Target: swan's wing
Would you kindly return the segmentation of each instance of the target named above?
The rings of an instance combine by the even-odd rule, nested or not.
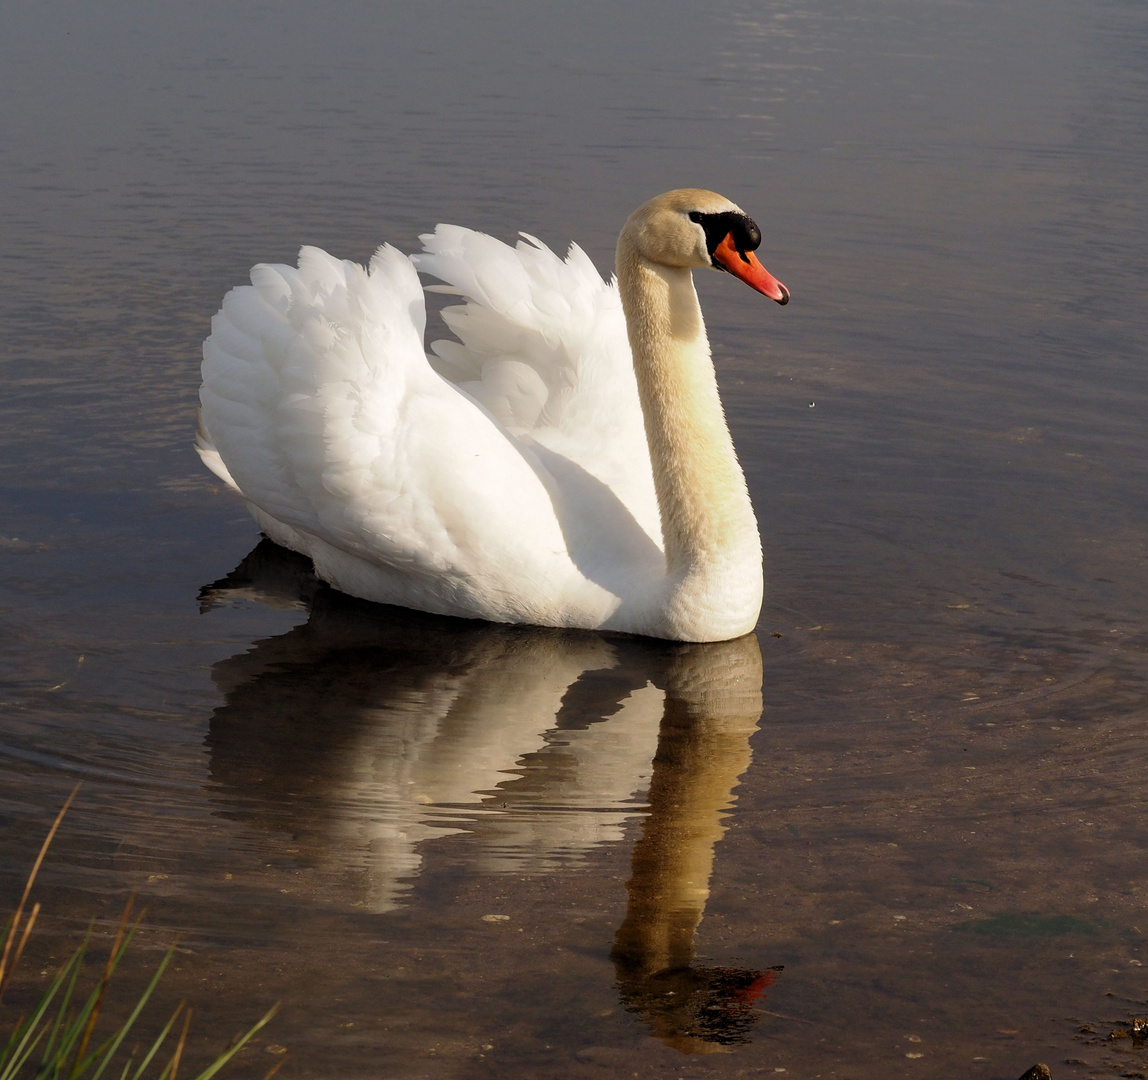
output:
[[[443,318],[458,340],[432,342],[437,369],[483,404],[511,432],[536,444],[547,467],[560,477],[568,461],[592,475],[618,497],[649,536],[660,545],[661,530],[648,449],[623,313],[616,283],[606,284],[582,249],[573,244],[565,260],[529,235],[514,248],[482,233],[441,224],[433,233],[422,236],[424,252],[411,257],[417,269],[449,283],[448,291],[460,293],[466,302],[443,310]]]
[[[422,344],[425,316],[423,293],[411,262],[395,248],[380,247],[367,270],[313,248],[302,249],[298,267],[261,265],[252,269],[252,284],[229,292],[205,342],[201,399],[202,450],[209,466],[232,482],[256,508],[304,536],[426,582],[446,602],[418,604],[432,610],[457,604],[465,612],[467,593],[499,594],[500,575],[543,602],[560,583],[547,583],[564,548],[542,467],[469,397],[430,368]],[[487,618],[499,618],[498,610],[482,611]]]

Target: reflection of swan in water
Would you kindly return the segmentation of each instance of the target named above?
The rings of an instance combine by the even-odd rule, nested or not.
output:
[[[623,839],[623,823],[642,809],[662,712],[662,692],[647,683],[647,671],[622,669],[619,647],[592,633],[493,626],[364,604],[315,585],[306,561],[264,542],[228,579],[203,591],[207,604],[233,593],[289,605],[295,597],[311,601],[309,622],[214,666],[213,677],[226,698],[210,724],[211,773],[230,814],[295,833],[304,859],[326,871],[351,867],[359,880],[359,903],[377,912],[393,908],[421,864],[418,843],[465,828],[477,834],[481,851],[477,868],[487,871],[550,867],[603,841]],[[649,646],[618,642],[641,656]]]
[[[282,606],[310,606],[309,622],[216,665],[212,674],[225,699],[210,724],[211,775],[226,814],[291,837],[298,859],[326,877],[342,877],[363,906],[381,912],[395,907],[421,867],[420,842],[464,829],[474,834],[468,865],[485,872],[552,868],[602,842],[623,839],[625,821],[650,808],[634,853],[628,913],[616,936],[613,956],[623,1002],[668,1043],[690,1053],[743,1040],[752,1018],[750,1003],[773,977],[768,973],[693,967],[693,933],[702,918],[722,816],[751,757],[748,742],[761,713],[761,656],[754,636],[712,645],[678,645],[588,633],[487,625],[362,604],[316,584],[307,561],[264,542],[226,579],[202,591],[205,608],[230,598],[256,598]]]

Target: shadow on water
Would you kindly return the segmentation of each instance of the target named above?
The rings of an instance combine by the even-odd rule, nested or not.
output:
[[[756,636],[707,645],[686,645],[569,631],[489,625],[353,601],[316,581],[307,560],[264,541],[230,574],[200,591],[202,607],[247,600],[309,610],[308,622],[215,665],[212,675],[225,700],[211,717],[208,739],[213,800],[223,815],[266,831],[290,834],[303,863],[341,881],[358,906],[381,914],[405,904],[426,857],[424,842],[462,831],[473,835],[469,873],[551,872],[581,858],[596,845],[624,840],[627,820],[644,817],[633,853],[626,914],[614,937],[612,955],[621,1003],[667,1045],[685,1053],[712,1053],[749,1040],[759,998],[780,972],[703,965],[695,956],[695,934],[705,912],[717,845],[740,778],[752,762],[749,742],[762,713],[762,661]]]

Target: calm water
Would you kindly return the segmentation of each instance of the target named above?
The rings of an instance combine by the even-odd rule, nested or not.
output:
[[[284,1077],[981,1077],[1010,1080],[1041,1059],[1058,1078],[1146,1073],[1148,1047],[1103,1036],[1148,1006],[1148,215],[1148,10],[1136,0],[789,2],[388,5],[65,3],[9,4],[0,35],[0,619],[0,902],[12,905],[49,820],[78,779],[84,783],[42,877],[45,924],[24,992],[93,915],[104,933],[133,888],[149,909],[139,969],[180,939],[164,999],[193,998],[202,1055],[279,1000],[284,1009],[233,1074],[259,1077],[285,1056]],[[441,620],[352,602],[315,585],[306,563],[264,544],[242,507],[210,479],[191,450],[201,340],[224,292],[257,260],[290,260],[302,242],[362,260],[384,239],[406,247],[438,220],[583,246],[607,273],[618,225],[647,196],[684,184],[722,190],[761,222],[763,260],[794,293],[784,311],[714,274],[698,278],[729,414],[762,525],[768,588],[757,637],[698,647]]]

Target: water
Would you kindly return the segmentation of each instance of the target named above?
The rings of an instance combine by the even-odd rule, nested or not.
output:
[[[0,45],[3,394],[0,398],[0,809],[4,822],[0,899],[11,906],[49,820],[78,779],[82,788],[44,870],[43,968],[94,915],[105,932],[132,888],[148,906],[139,969],[176,937],[181,951],[162,993],[196,1002],[199,1055],[280,1000],[284,1009],[234,1073],[258,1076],[286,1056],[285,1076],[1015,1076],[1044,1059],[1059,1078],[1148,1072],[1147,1049],[1106,1033],[1148,1007],[1145,819],[1148,551],[1146,426],[1148,16],[1134,2],[864,3],[337,6],[198,3],[155,9],[125,2],[10,4]],[[619,222],[651,193],[690,183],[728,193],[763,225],[762,259],[794,293],[783,311],[716,275],[698,276],[731,423],[763,527],[768,597],[756,639],[704,648],[459,623],[359,605],[317,587],[299,561],[262,546],[245,511],[203,471],[191,450],[199,344],[222,295],[257,260],[289,260],[302,242],[362,260],[384,239],[409,249],[436,220],[581,244],[606,272]]]

